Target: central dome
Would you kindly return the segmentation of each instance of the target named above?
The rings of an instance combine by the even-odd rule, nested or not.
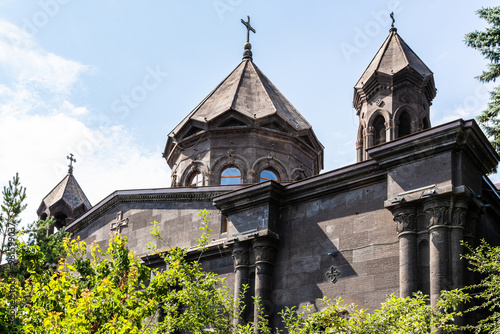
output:
[[[169,134],[164,153],[167,162],[172,169],[172,187],[227,184],[223,173],[236,174],[231,176],[234,183],[255,183],[268,179],[263,175],[275,175],[270,178],[284,183],[318,174],[323,167],[323,148],[306,120],[279,91],[253,62],[251,57],[245,57],[242,61],[188,116]]]

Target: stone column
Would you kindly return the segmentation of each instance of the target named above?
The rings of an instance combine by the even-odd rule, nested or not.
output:
[[[467,211],[467,202],[457,202],[453,210],[452,215],[450,238],[450,246],[451,274],[452,282],[451,289],[462,288],[464,285],[464,277],[465,269],[464,262],[461,258],[461,256],[464,252],[464,247],[460,244],[464,238],[465,222]]]
[[[450,225],[452,212],[452,208],[445,204],[437,201],[430,201],[424,204],[425,217],[428,224],[429,242],[429,251],[430,291],[430,299],[432,307],[436,307],[441,291],[449,289],[450,285],[450,265],[449,261],[450,237]]]
[[[367,149],[372,147],[374,142],[374,127],[372,126],[364,130],[365,134],[365,143],[364,160],[370,159],[369,158],[369,156],[366,150]]]
[[[249,286],[246,290],[244,294],[243,293],[245,283],[247,286],[249,282],[250,246],[248,243],[239,244],[241,243],[235,243],[232,247],[232,256],[234,263],[235,278],[234,297],[234,304],[236,310],[239,314],[241,309],[240,302],[245,305],[249,305]],[[244,318],[244,314],[240,314],[240,316],[235,317],[234,324],[245,324]]]
[[[387,138],[386,142],[391,141],[397,138],[397,134],[399,122],[393,119],[391,119],[386,123],[387,127],[386,131],[387,137]]]
[[[392,210],[395,223],[396,221],[399,241],[400,282],[400,297],[406,297],[411,295],[418,290],[417,244],[416,212],[415,207],[411,206],[399,205]]]
[[[255,297],[260,300],[261,314],[256,304],[254,311],[254,323],[258,325],[259,319],[259,315],[270,317],[274,311],[274,306],[271,300],[271,295],[273,288],[273,271],[275,252],[275,248],[273,244],[277,242],[275,240],[263,238],[253,240],[253,249],[255,257]],[[260,331],[256,330],[257,334]]]
[[[363,142],[363,138],[360,138],[362,139],[356,141],[356,146],[357,158],[357,162],[360,162],[364,160],[363,154],[364,154]]]
[[[475,238],[477,221],[479,217],[479,211],[476,209],[469,209],[468,213],[466,217],[466,220],[464,228],[464,240],[469,246],[476,247],[476,236]],[[475,283],[475,272],[468,270],[466,270],[465,274],[465,278],[464,285],[471,285]],[[468,250],[463,250],[468,252]],[[464,265],[467,267],[467,264]]]

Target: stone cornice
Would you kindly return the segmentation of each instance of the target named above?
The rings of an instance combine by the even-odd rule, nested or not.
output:
[[[382,166],[386,168],[407,163],[411,161],[447,151],[461,151],[465,153],[471,163],[484,175],[494,170],[499,162],[500,158],[480,129],[474,120],[469,120],[465,121],[461,119],[425,130],[403,138],[392,141],[382,145],[376,146],[367,150],[368,154]]]
[[[231,257],[231,250],[224,246],[223,242],[218,242],[207,246],[207,248],[201,253],[199,248],[191,248],[187,250],[187,254],[186,259],[189,261],[195,261],[199,260],[200,262],[207,261],[219,258],[227,257]],[[145,265],[151,268],[156,268],[161,266],[165,263],[161,255],[165,253],[164,251],[159,253],[148,255],[141,257],[141,259]]]
[[[253,207],[257,207],[266,204],[273,204],[279,207],[280,205],[284,187],[280,183],[273,181],[270,181],[261,183],[215,197],[213,200],[213,205],[220,209],[223,214],[227,215],[246,210]]]
[[[144,202],[192,201],[203,201],[210,202],[213,198],[229,191],[241,188],[241,186],[219,186],[215,187],[181,188],[146,189],[144,190],[126,190],[116,191],[111,194],[67,226],[66,230],[71,233],[75,233],[87,226],[111,209],[120,203],[129,202],[139,203]]]
[[[367,160],[362,162],[354,164],[326,173],[312,177],[287,185],[284,189],[284,194],[283,205],[293,205],[301,202],[314,200],[332,194],[355,189],[372,184],[386,181],[386,171],[380,168],[377,162],[373,160]]]

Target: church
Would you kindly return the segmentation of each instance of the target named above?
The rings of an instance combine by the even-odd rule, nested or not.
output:
[[[460,256],[464,251],[461,240],[473,244],[482,238],[496,245],[500,240],[500,197],[497,189],[486,175],[495,170],[500,158],[475,121],[459,119],[433,128],[430,123],[430,107],[436,95],[433,73],[402,38],[394,26],[366,69],[354,86],[353,104],[359,118],[356,148],[357,163],[323,173],[323,148],[309,123],[279,91],[253,61],[249,33],[254,32],[249,19],[242,21],[248,31],[242,60],[230,74],[169,133],[163,155],[172,172],[171,188],[115,191],[95,205],[91,205],[72,173],[72,155],[68,174],[43,200],[37,212],[39,218],[56,217],[56,228],[63,228],[87,242],[106,246],[111,232],[120,233],[128,238],[130,249],[153,269],[166,266],[158,256],[147,254],[146,245],[154,239],[150,232],[151,222],[156,221],[169,247],[186,247],[193,258],[198,258],[196,240],[200,234],[200,209],[207,209],[212,241],[200,259],[204,268],[224,276],[237,297],[244,283],[250,287],[244,297],[249,304],[252,296],[260,297],[273,326],[279,323],[278,312],[285,307],[315,304],[318,297],[339,298],[374,311],[392,292],[404,298],[419,290],[430,296],[431,305],[436,305],[441,290],[458,288],[475,281],[474,275],[468,271]],[[253,321],[257,312],[248,306],[240,322]]]

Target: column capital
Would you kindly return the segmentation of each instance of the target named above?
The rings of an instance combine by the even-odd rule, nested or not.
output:
[[[392,208],[393,219],[396,224],[397,234],[416,232],[417,228],[416,219],[416,210],[415,206],[402,204],[403,205],[398,205]]]
[[[231,255],[233,259],[234,265],[234,269],[235,271],[240,268],[244,267],[248,267],[250,264],[250,244],[248,243],[236,243],[231,246],[232,253]]]
[[[258,238],[253,241],[252,246],[254,252],[255,258],[255,263],[267,263],[274,264],[274,260],[276,247],[275,244],[277,241],[272,239],[264,238]]]

